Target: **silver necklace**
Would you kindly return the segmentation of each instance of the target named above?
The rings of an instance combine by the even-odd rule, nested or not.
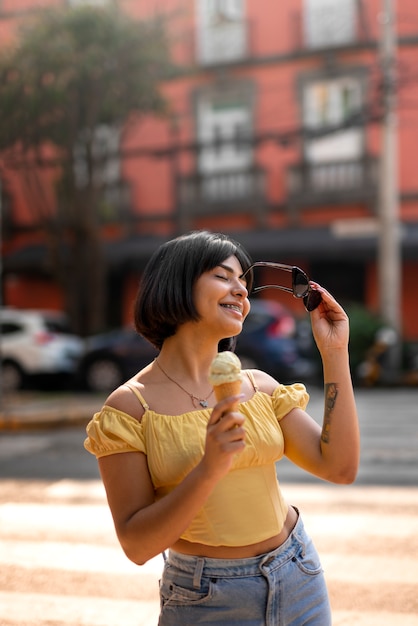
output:
[[[210,392],[206,398],[200,398],[193,394],[188,391],[183,387],[176,381],[167,374],[158,361],[158,359],[155,359],[155,362],[164,375],[190,397],[192,403],[195,408],[197,407],[196,402],[198,402],[201,407],[206,408],[208,407],[208,400],[210,396],[211,396],[213,392],[213,387]]]

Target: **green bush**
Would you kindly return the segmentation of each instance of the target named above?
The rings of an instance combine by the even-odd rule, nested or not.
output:
[[[350,341],[349,345],[350,363],[353,374],[364,359],[369,348],[374,344],[377,332],[386,325],[380,317],[372,313],[357,303],[345,308],[350,320]]]

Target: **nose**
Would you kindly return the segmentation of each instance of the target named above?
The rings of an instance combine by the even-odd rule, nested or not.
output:
[[[241,298],[245,298],[248,297],[248,291],[241,277],[237,277],[234,283],[233,291],[235,295]]]

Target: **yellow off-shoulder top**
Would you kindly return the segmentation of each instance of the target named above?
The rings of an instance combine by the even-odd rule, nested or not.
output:
[[[282,529],[287,513],[287,506],[282,495],[276,473],[275,463],[284,455],[284,441],[279,421],[294,408],[307,408],[309,396],[304,385],[297,383],[292,385],[278,385],[272,395],[256,390],[252,398],[240,404],[240,412],[245,416],[246,442],[245,449],[235,457],[232,469],[216,486],[203,507],[180,538],[190,541],[213,546],[238,546],[256,543],[278,534]],[[164,415],[154,412],[137,391],[145,410],[141,422],[129,415],[106,405],[96,414],[87,426],[87,438],[84,444],[86,449],[98,458],[122,452],[138,452],[146,454],[149,469],[157,500],[175,488],[203,457],[207,424],[211,412],[210,408],[192,411],[181,415]]]

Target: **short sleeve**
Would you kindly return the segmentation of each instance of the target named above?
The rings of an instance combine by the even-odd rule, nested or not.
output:
[[[126,414],[111,407],[105,406],[101,411],[95,414],[86,429],[87,437],[84,442],[84,448],[98,458],[116,453],[131,452],[142,452],[146,454],[146,448],[143,430],[143,425],[134,418]]]
[[[279,421],[293,409],[298,408],[305,410],[309,400],[309,395],[304,385],[300,383],[296,383],[291,385],[284,385],[280,384],[274,391],[272,396],[273,404],[273,408],[276,416]]]

